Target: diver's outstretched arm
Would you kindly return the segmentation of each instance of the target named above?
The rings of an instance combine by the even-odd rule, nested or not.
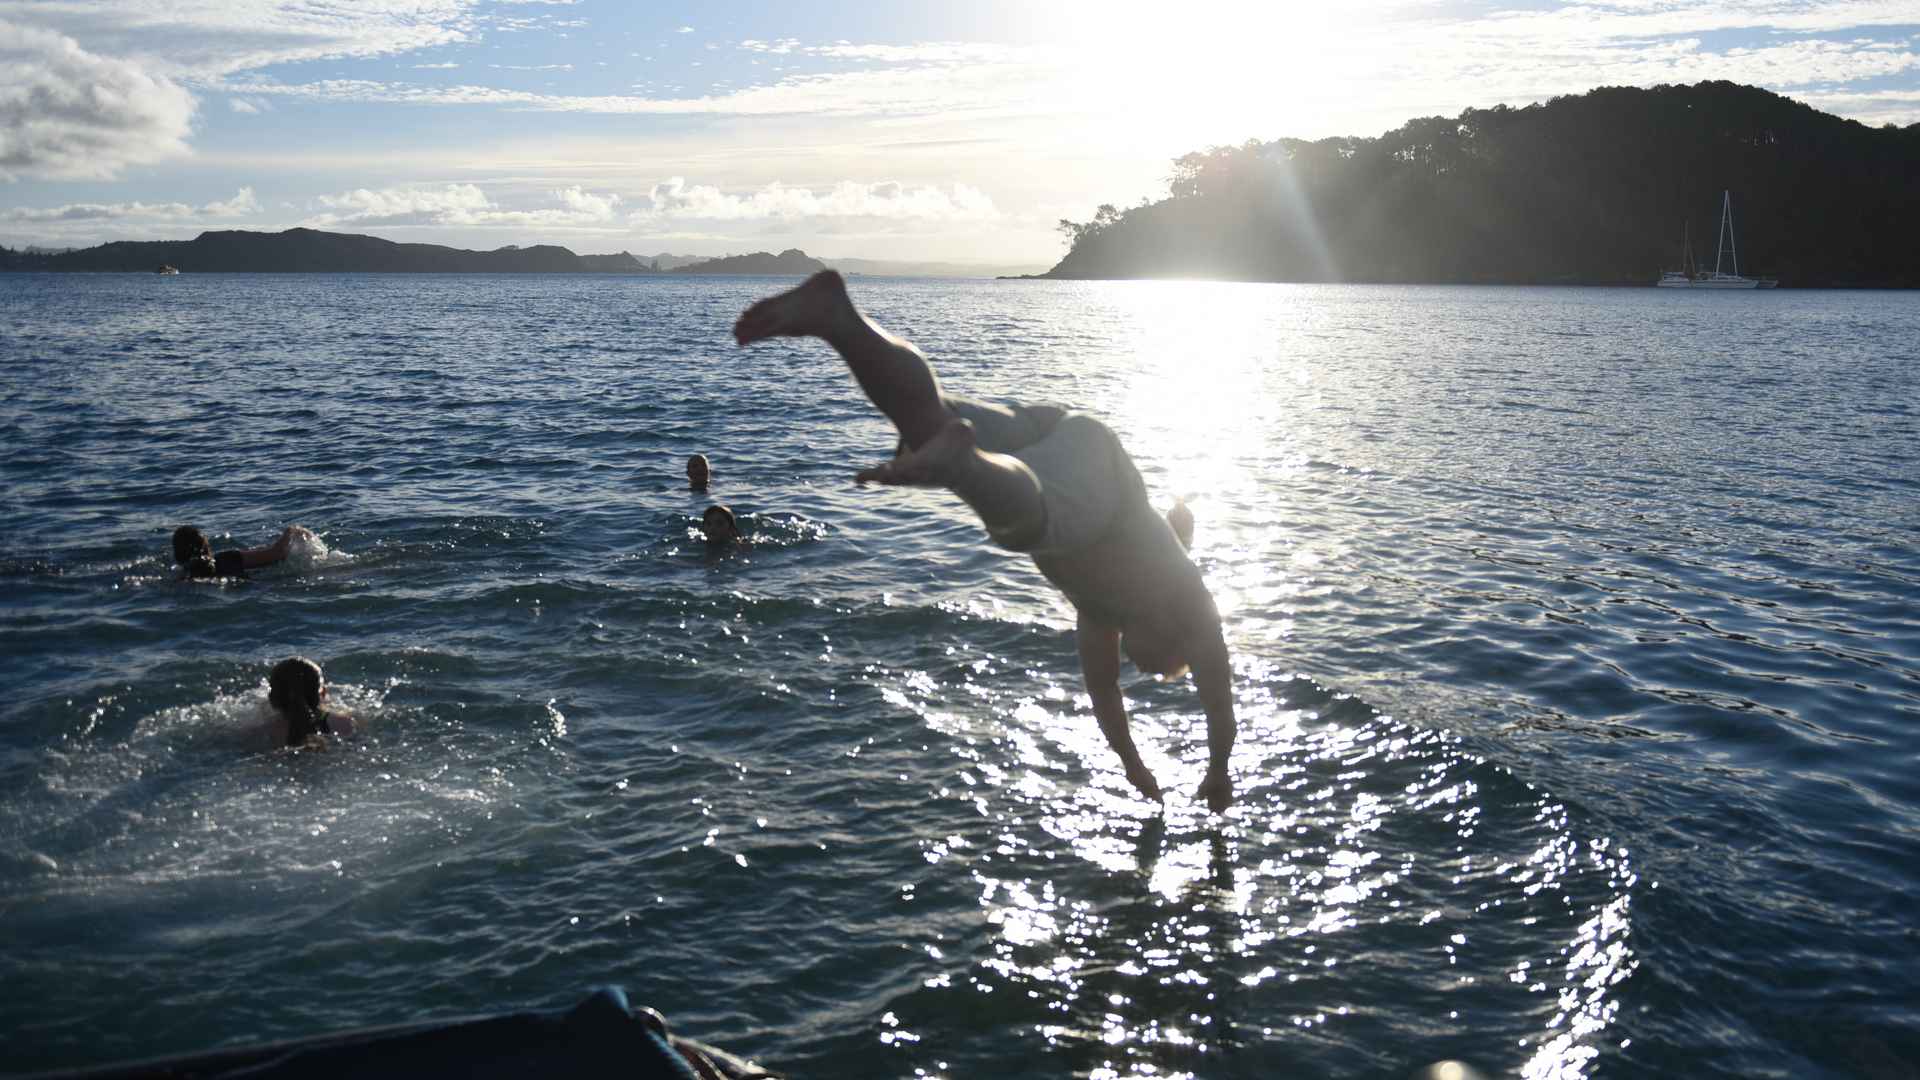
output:
[[[1076,625],[1076,641],[1081,661],[1083,677],[1099,725],[1110,746],[1120,758],[1127,779],[1147,798],[1162,802],[1163,796],[1156,780],[1141,758],[1132,738],[1118,679],[1120,664],[1120,633],[1118,629],[1089,619],[1083,615]]]

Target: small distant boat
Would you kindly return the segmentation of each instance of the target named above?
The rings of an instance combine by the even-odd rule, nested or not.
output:
[[[178,275],[181,270],[169,264],[161,264],[155,272],[159,275]]]
[[[1730,191],[1723,191],[1723,205],[1715,269],[1711,272],[1700,271],[1693,264],[1689,227],[1683,254],[1683,269],[1664,271],[1655,285],[1665,288],[1748,289],[1778,287],[1776,279],[1744,277],[1739,272],[1731,210]]]

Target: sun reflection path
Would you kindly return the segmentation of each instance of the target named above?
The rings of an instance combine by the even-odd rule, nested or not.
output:
[[[1188,686],[1127,685],[1136,741],[1169,797],[1162,809],[1128,787],[1073,680],[1046,661],[989,662],[978,676],[956,656],[938,680],[910,672],[886,679],[888,699],[952,738],[957,779],[937,792],[968,806],[949,835],[925,838],[921,850],[936,877],[976,894],[987,937],[894,1008],[899,1030],[916,1033],[905,1070],[941,1070],[986,1031],[1037,1051],[1030,1074],[1116,1077],[1399,1074],[1447,1057],[1527,1077],[1587,1076],[1604,1055],[1622,984],[1635,970],[1630,899],[1638,881],[1627,853],[1603,837],[1583,836],[1563,805],[1441,732],[1398,721],[1272,666],[1292,631],[1292,615],[1346,559],[1345,539],[1318,528],[1308,488],[1322,407],[1311,310],[1275,311],[1300,299],[1280,288],[1207,283],[1140,283],[1098,291],[1116,354],[1087,358],[1078,405],[1109,419],[1138,463],[1158,506],[1184,495],[1196,508],[1195,556],[1223,612],[1236,662],[1236,807],[1223,819],[1210,818],[1191,798],[1204,766],[1204,716]]]
[[[997,1023],[1040,1042],[1053,1065],[1087,1076],[1255,1076],[1290,1069],[1326,1072],[1405,1070],[1448,1056],[1531,1077],[1586,1076],[1600,1057],[1619,1006],[1619,986],[1635,969],[1629,904],[1636,879],[1627,853],[1603,838],[1580,837],[1563,806],[1442,734],[1377,715],[1361,703],[1254,665],[1242,674],[1241,803],[1222,821],[1194,806],[1179,761],[1197,760],[1204,722],[1193,704],[1142,710],[1143,744],[1165,747],[1169,800],[1163,811],[1137,798],[1109,762],[1095,726],[1072,702],[1029,698],[1001,705],[995,733],[958,714],[927,708],[928,723],[967,736],[951,798],[971,801],[980,827],[922,842],[928,864],[972,883],[989,938],[894,1011],[921,1043],[889,1042],[908,1054],[952,1055],[938,1034],[954,1014],[976,1016],[986,1000]],[[1423,1055],[1414,1032],[1448,1036]]]

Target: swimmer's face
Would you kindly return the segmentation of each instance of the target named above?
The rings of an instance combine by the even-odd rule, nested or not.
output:
[[[719,506],[711,506],[703,513],[703,528],[708,544],[713,545],[725,544],[738,539],[740,535],[735,520],[730,512]]]

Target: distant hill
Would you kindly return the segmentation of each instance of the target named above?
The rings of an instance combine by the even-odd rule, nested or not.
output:
[[[509,247],[482,252],[425,244],[398,243],[374,237],[295,228],[274,234],[234,230],[207,232],[190,241],[118,242],[57,254],[0,251],[0,269],[114,272],[152,272],[165,263],[188,273],[223,272],[342,272],[467,273],[646,272],[647,268],[629,254],[582,256],[558,246]]]
[[[610,255],[580,255],[556,245],[512,246],[484,252],[426,244],[394,242],[374,237],[297,228],[275,233],[240,231],[207,232],[189,241],[113,242],[90,248],[59,252],[0,249],[0,270],[152,273],[165,264],[186,273],[253,272],[280,273],[330,272],[463,273],[659,273],[805,275],[826,268],[826,264],[794,248],[776,255],[765,252],[717,258],[662,255],[644,261],[626,252]]]
[[[1043,266],[1033,265],[887,260],[823,257],[823,261],[829,266],[847,273],[880,276],[924,277],[939,278],[991,278],[1032,274],[1041,271]]]
[[[1694,252],[1713,263],[1722,191],[1731,190],[1741,272],[1777,276],[1784,286],[1920,287],[1920,197],[1920,126],[1870,128],[1754,87],[1707,81],[1693,86],[1606,88],[1522,108],[1467,109],[1458,118],[1420,118],[1377,138],[1284,139],[1208,149],[1175,160],[1168,197],[1123,210],[1106,204],[1087,222],[1061,221],[1071,250],[1044,278],[1192,277],[1280,281],[1576,283],[1650,285],[1663,269],[1679,269],[1688,230]]]
[[[0,271],[151,272],[166,264],[188,273],[233,272],[564,273],[806,275],[831,266],[854,274],[939,277],[989,277],[1033,269],[983,265],[850,259],[819,260],[797,249],[716,257],[667,254],[640,257],[627,252],[609,255],[579,255],[559,245],[507,246],[487,252],[416,243],[400,243],[370,236],[296,228],[274,233],[237,230],[207,232],[187,241],[113,242],[86,249],[0,248]]]
[[[714,256],[692,255],[679,255],[667,253],[661,253],[650,257],[641,255],[640,261],[661,272],[670,272],[691,264],[709,261]]]
[[[825,263],[810,257],[798,249],[789,249],[776,255],[765,252],[723,257],[680,267],[677,272],[685,274],[740,275],[807,275],[827,268]]]

